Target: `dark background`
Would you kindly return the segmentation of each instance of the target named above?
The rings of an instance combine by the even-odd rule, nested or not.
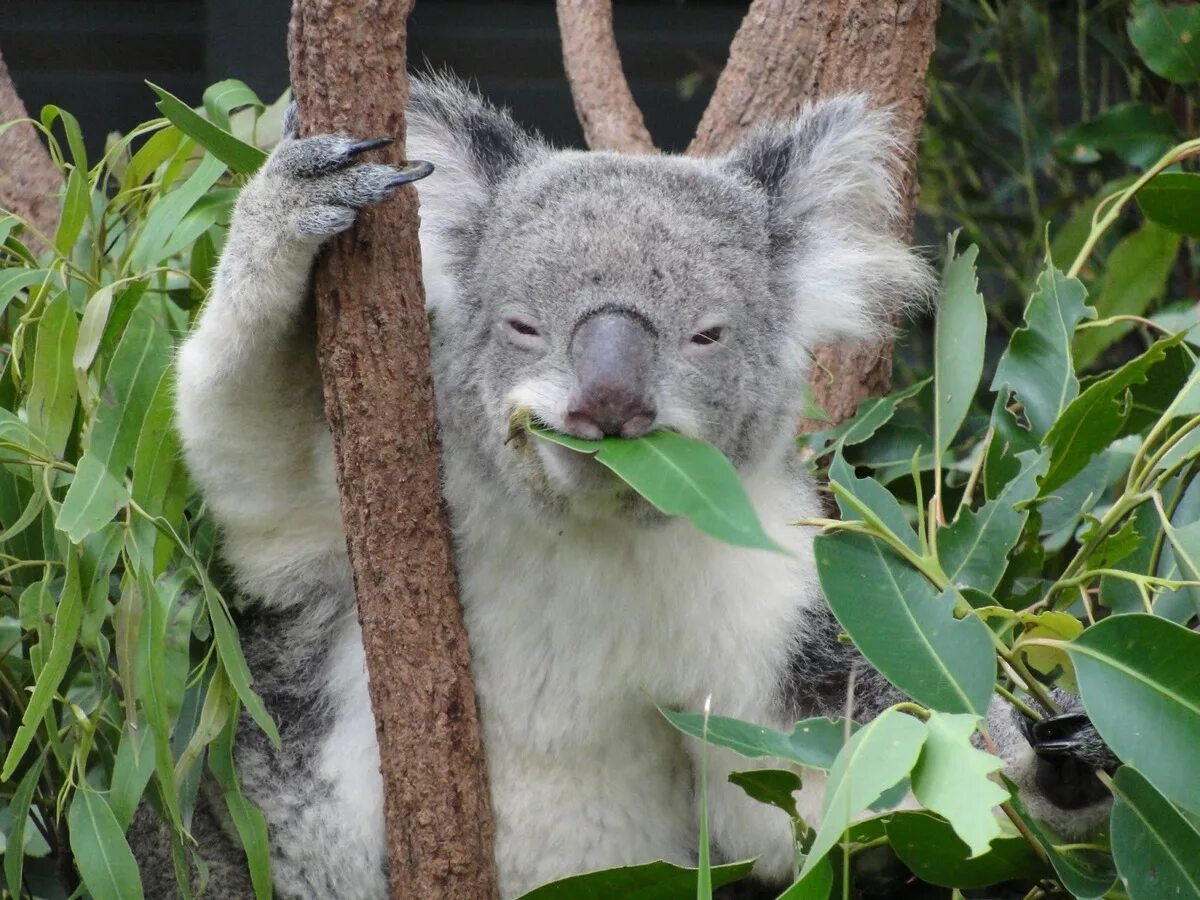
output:
[[[23,101],[35,118],[43,104],[54,103],[77,115],[91,151],[103,146],[106,130],[122,131],[158,115],[145,79],[157,83],[196,106],[206,85],[232,76],[245,81],[268,103],[287,87],[286,31],[291,0],[0,0],[0,47]],[[563,71],[553,0],[418,0],[409,25],[409,66],[431,63],[477,81],[484,94],[512,108],[518,121],[536,127],[559,144],[583,145]],[[625,70],[655,140],[666,149],[684,149],[702,112],[749,0],[617,0],[615,24]]]

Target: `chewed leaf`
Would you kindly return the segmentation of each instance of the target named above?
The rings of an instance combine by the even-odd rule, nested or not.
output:
[[[563,434],[531,422],[526,426],[530,434],[579,453],[590,454],[665,515],[685,517],[705,534],[737,546],[785,552],[765,531],[734,467],[720,451],[706,442],[670,431],[656,431],[636,439],[606,438],[598,441],[586,440]]]

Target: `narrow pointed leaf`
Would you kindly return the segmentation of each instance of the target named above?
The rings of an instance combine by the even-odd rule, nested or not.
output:
[[[608,438],[598,441],[583,440],[532,424],[528,431],[536,437],[580,453],[591,454],[665,515],[685,517],[704,533],[723,541],[740,546],[784,552],[765,532],[733,466],[716,448],[703,441],[670,431],[656,431],[634,440]]]
[[[88,535],[100,529],[112,519],[129,502],[129,495],[125,485],[108,470],[101,461],[91,454],[85,454],[80,460],[73,479],[61,506],[55,525],[59,530],[64,532],[73,543],[79,543]]]
[[[778,758],[806,767],[828,770],[845,743],[846,724],[841,719],[811,718],[798,722],[790,733],[731,718],[709,715],[706,730],[704,713],[673,712],[660,707],[659,711],[671,724],[684,733],[713,745],[728,748],[748,758]],[[858,727],[851,723],[852,731]]]
[[[1022,505],[1036,496],[1038,491],[1037,479],[1045,472],[1049,461],[1047,455],[1027,451],[1017,455],[1021,468],[1016,477],[1006,483],[994,499],[989,500],[976,510],[962,509],[954,521],[937,531],[937,543],[939,560],[950,582],[961,588],[972,588],[990,594],[996,590],[1008,565],[1008,556],[1019,540],[1030,512]]]
[[[89,788],[81,787],[75,791],[68,814],[68,822],[72,855],[84,883],[94,900],[141,900],[144,896],[138,868],[120,825],[104,798]]]
[[[626,866],[573,876],[537,888],[521,896],[518,900],[611,900],[618,897],[628,900],[692,900],[696,897],[698,870],[661,861],[640,865]],[[711,866],[712,887],[716,888],[738,881],[750,873],[753,861]]]
[[[934,334],[935,396],[935,442],[940,453],[944,453],[950,446],[971,405],[982,374],[985,348],[986,322],[983,298],[978,289],[975,268],[978,248],[972,244],[961,254],[954,253],[958,232],[949,239]]]
[[[78,321],[72,309],[70,295],[63,290],[44,309],[38,328],[31,383],[27,404],[29,426],[57,456],[62,454],[72,429],[76,407],[76,388],[71,365],[71,355],[78,333]]]
[[[162,114],[178,128],[207,150],[217,159],[239,174],[252,174],[265,162],[266,154],[261,150],[240,140],[223,128],[208,121],[176,97],[157,85],[148,84],[160,99],[156,105]]]
[[[919,539],[899,502],[894,495],[873,478],[868,477],[858,478],[839,453],[835,455],[829,469],[829,478],[838,500],[843,519],[864,519],[883,528],[915,553],[920,553]]]

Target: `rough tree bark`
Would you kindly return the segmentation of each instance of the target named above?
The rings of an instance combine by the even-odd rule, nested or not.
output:
[[[744,133],[758,123],[783,119],[796,113],[805,101],[851,90],[866,90],[879,105],[894,105],[909,163],[904,172],[906,207],[898,226],[904,238],[910,237],[916,197],[915,152],[926,105],[925,75],[934,44],[934,30],[941,0],[754,0],[732,43],[729,57],[688,153],[711,156],[729,149]],[[849,417],[862,399],[885,392],[890,388],[892,353],[891,343],[875,347],[828,347],[818,350],[812,376],[814,400],[837,422]],[[581,94],[571,80],[578,108],[591,94]]]
[[[577,114],[583,127],[588,145],[593,149],[638,153],[657,152],[623,72],[614,34],[612,0],[557,0],[557,13],[563,48],[564,64],[571,87]]]
[[[497,895],[490,802],[467,640],[458,601],[453,556],[440,490],[440,462],[420,264],[415,191],[408,185],[389,201],[363,214],[357,226],[334,243],[319,259],[315,274],[319,350],[327,414],[334,437],[344,524],[354,576],[383,772],[392,897],[419,900],[436,897],[489,900]],[[406,26],[413,0],[295,0],[289,37],[292,81],[305,133],[340,131],[366,137],[396,137],[389,161],[400,162],[407,95]]]
[[[52,237],[58,222],[60,205],[57,195],[62,187],[62,180],[35,128],[28,124],[9,127],[0,137],[0,208],[12,212],[31,223],[45,235]],[[2,57],[0,57],[0,124],[29,116],[16,91]]]

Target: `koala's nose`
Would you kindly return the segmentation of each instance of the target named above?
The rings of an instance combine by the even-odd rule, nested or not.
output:
[[[570,357],[575,370],[576,384],[569,397],[566,424],[568,432],[584,438],[597,439],[606,436],[637,437],[651,430],[655,422],[656,410],[649,389],[656,339],[653,328],[635,313],[617,309],[595,313],[582,320],[571,339]]]

